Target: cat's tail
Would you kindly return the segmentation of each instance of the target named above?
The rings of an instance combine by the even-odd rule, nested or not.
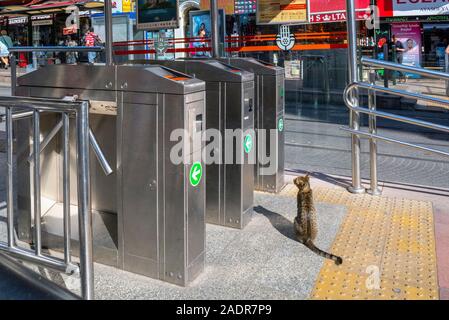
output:
[[[334,261],[336,265],[338,265],[342,264],[343,261],[341,257],[328,253],[316,247],[311,239],[310,239],[305,242],[305,246],[317,254],[323,257]]]

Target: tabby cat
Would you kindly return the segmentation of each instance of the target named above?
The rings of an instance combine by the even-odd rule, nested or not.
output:
[[[326,252],[316,247],[313,242],[317,235],[317,226],[316,211],[313,202],[312,190],[310,186],[309,175],[302,177],[298,177],[294,179],[294,184],[298,187],[297,202],[298,213],[294,220],[294,228],[295,234],[299,242],[303,244],[315,253],[325,258],[333,260],[337,266],[343,263],[342,258],[339,257]]]

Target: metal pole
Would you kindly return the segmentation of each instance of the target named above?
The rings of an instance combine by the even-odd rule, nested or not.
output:
[[[88,102],[83,102],[76,114],[77,128],[77,152],[78,156],[77,160],[78,174],[78,205],[79,227],[80,255],[80,264],[81,292],[83,298],[89,300],[94,298],[93,260],[92,234],[91,200],[90,191],[89,148],[89,123],[88,112],[89,106]]]
[[[220,56],[219,43],[219,33],[218,12],[218,7],[217,0],[210,0],[210,5],[211,27],[211,37],[212,57],[215,58],[219,58]]]
[[[70,207],[70,153],[69,130],[69,117],[68,113],[62,113],[63,129],[63,214],[64,236],[64,260],[66,264],[70,264],[71,260],[71,234],[70,230],[71,226]]]
[[[349,83],[358,82],[357,61],[357,42],[356,19],[355,5],[353,0],[346,0],[347,10],[347,21],[348,43],[348,53],[349,75]],[[360,147],[360,139],[356,134],[352,134],[351,138],[352,140],[352,185],[347,189],[353,193],[362,193],[366,190],[361,186],[360,157],[361,152]],[[359,112],[351,111],[350,114],[350,125],[352,130],[359,130],[360,122]],[[358,95],[357,91],[354,91],[352,98],[354,105],[358,106]]]
[[[62,120],[57,123],[57,124],[44,139],[40,144],[40,153],[42,152],[54,137],[59,131],[63,125],[63,121]],[[28,161],[32,161],[34,157],[34,153],[29,156]]]
[[[113,61],[112,46],[113,42],[112,29],[112,7],[111,0],[104,0],[104,6],[105,28],[105,47],[106,65],[113,65]]]
[[[92,130],[90,128],[89,131],[89,136],[90,144],[106,176],[110,175],[113,171],[104,154],[101,149],[95,136]]]
[[[14,96],[15,96],[17,81],[17,75],[16,70],[17,66],[16,65],[16,60],[15,55],[16,54],[12,53],[10,55],[10,59],[11,77],[11,95]]]
[[[387,88],[389,87],[389,84],[390,70],[386,68],[384,70],[384,87]],[[388,44],[384,44],[382,48],[383,49],[384,57],[384,61],[388,61],[389,59],[389,53]]]
[[[392,62],[394,63],[398,63],[397,60],[396,46],[394,43],[392,46]],[[394,85],[398,84],[396,82],[396,72],[392,71],[389,72],[391,72],[392,84]]]
[[[40,171],[40,116],[39,111],[35,108],[33,115],[33,134],[34,172],[33,182],[34,192],[34,216],[35,252],[37,256],[41,256],[41,204]]]
[[[14,234],[13,213],[14,208],[13,185],[13,126],[12,111],[10,107],[6,107],[6,125],[7,147],[7,196],[7,238],[9,248],[13,247],[14,243],[13,232]]]
[[[377,161],[377,140],[374,138],[370,138],[370,180],[371,178],[370,188],[367,192],[372,195],[379,195],[382,193],[378,187]],[[368,90],[368,104],[370,110],[375,111],[376,109],[376,95],[374,90]],[[372,115],[369,115],[369,130],[371,134],[376,135],[377,133],[377,129],[376,116]],[[369,80],[371,84],[375,84],[375,80],[376,74],[375,70],[370,69]]]

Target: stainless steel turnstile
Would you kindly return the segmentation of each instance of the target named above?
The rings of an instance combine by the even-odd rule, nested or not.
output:
[[[189,163],[176,164],[171,157],[171,151],[180,141],[171,141],[171,133],[176,129],[186,129],[188,139],[192,140],[195,134],[201,135],[204,129],[205,82],[159,66],[112,66],[52,65],[19,77],[16,94],[20,96],[41,97],[54,97],[77,96],[90,102],[90,127],[113,170],[112,174],[106,175],[92,152],[91,157],[91,182],[94,229],[94,258],[97,262],[109,264],[126,270],[185,286],[204,269],[205,247],[205,179],[201,154],[204,143],[192,143],[185,154],[191,156]],[[60,182],[61,167],[60,140],[57,134],[42,152],[42,193],[46,198],[42,206],[48,210],[43,216],[43,229],[47,231],[45,240],[49,247],[58,247],[58,237],[54,229],[54,221],[58,221],[58,204],[62,198]],[[26,183],[20,183],[30,179],[31,164],[27,161],[30,149],[18,153],[19,206],[27,206],[30,202],[30,191]],[[56,115],[41,115],[42,137],[46,136],[59,120]],[[16,137],[23,140],[19,145],[28,144],[30,133],[30,121],[22,118]],[[28,207],[28,216],[22,216],[18,223],[19,237],[26,238],[31,225]],[[76,173],[73,167],[70,182],[76,183]],[[72,193],[71,198],[76,199],[77,195]]]
[[[206,82],[206,129],[219,129],[222,137],[222,147],[211,152],[219,152],[223,164],[207,164],[206,169],[207,180],[206,185],[206,222],[243,229],[250,220],[253,212],[253,203],[255,151],[251,144],[250,148],[244,146],[245,143],[254,144],[254,74],[211,59],[187,59],[185,60],[165,60],[151,61],[151,63],[160,64],[165,66],[193,76]],[[244,132],[241,138],[230,137],[225,134],[226,130],[236,130],[240,129]],[[234,151],[234,163],[225,163],[229,156],[226,152]],[[236,163],[235,159],[241,151],[243,156],[243,164]],[[248,131],[252,131],[252,136],[248,138]]]
[[[255,79],[255,126],[257,137],[257,161],[255,169],[255,190],[278,193],[285,185],[284,176],[284,130],[285,94],[285,80],[284,69],[262,61],[251,58],[222,58],[221,61],[238,68],[254,73]],[[270,131],[275,132],[275,141],[272,141]],[[265,139],[261,139],[263,134],[265,134]],[[259,134],[260,130],[266,131]]]

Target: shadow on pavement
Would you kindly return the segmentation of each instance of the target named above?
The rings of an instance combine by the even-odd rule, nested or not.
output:
[[[289,220],[280,214],[269,210],[259,205],[259,206],[254,207],[254,211],[258,213],[263,215],[268,218],[272,226],[280,233],[286,237],[297,242],[300,242],[296,238],[294,233],[292,221]]]

